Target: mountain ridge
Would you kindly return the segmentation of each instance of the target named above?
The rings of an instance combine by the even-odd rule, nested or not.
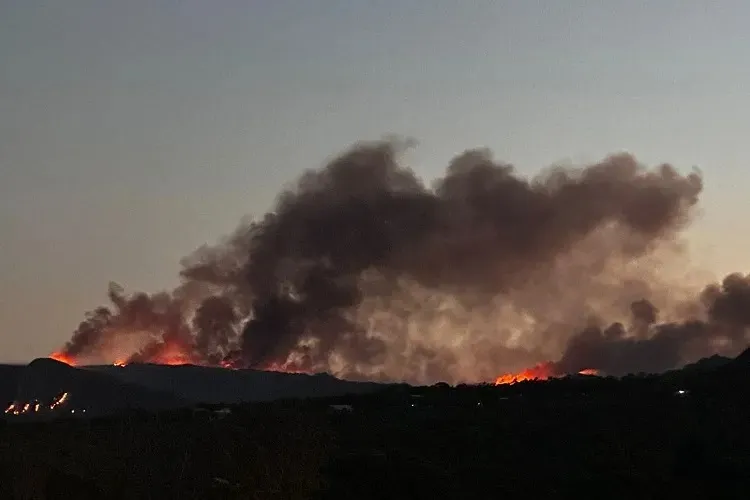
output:
[[[39,406],[43,410],[51,406],[60,407],[55,401],[65,394],[65,413],[79,410],[78,417],[85,409],[88,416],[108,414],[129,410],[155,411],[207,404],[223,404],[228,405],[252,402],[266,402],[284,399],[334,398],[339,396],[372,393],[386,388],[405,384],[353,381],[343,380],[326,373],[312,374],[290,373],[244,369],[240,370],[192,365],[129,364],[125,366],[105,365],[91,365],[75,367],[49,358],[38,358],[26,365],[0,365],[0,396],[4,401],[17,403],[10,413]],[[712,355],[678,369],[654,375],[665,383],[672,385],[698,387],[718,382],[739,387],[750,371],[750,347],[734,358]]]

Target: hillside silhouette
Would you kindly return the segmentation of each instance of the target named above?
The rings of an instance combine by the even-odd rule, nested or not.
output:
[[[577,375],[544,381],[526,381],[508,385],[436,385],[415,387],[404,384],[381,385],[378,389],[324,397],[292,395],[294,391],[276,394],[277,398],[224,406],[199,405],[168,410],[124,411],[104,417],[82,419],[60,418],[45,422],[8,418],[0,430],[0,495],[4,498],[89,498],[94,499],[200,498],[375,499],[488,498],[746,498],[750,483],[746,471],[750,466],[750,356],[747,351],[734,359],[713,357],[664,374],[633,374],[621,378]],[[65,384],[83,392],[113,390],[116,384],[149,392],[144,386],[122,382],[163,372],[178,374],[158,383],[162,386],[208,373],[194,367],[141,367],[118,379],[115,368],[78,369],[40,359],[24,369],[19,385],[25,391],[56,391]],[[232,373],[219,375],[211,373],[210,381],[232,376],[244,381],[284,379],[283,374]],[[294,378],[288,379],[330,382],[328,377]]]
[[[92,417],[139,409],[155,411],[188,406],[188,402],[173,393],[152,390],[144,386],[121,381],[109,375],[88,370],[82,370],[48,358],[41,358],[33,361],[18,374],[16,392],[13,400],[17,406],[22,405],[24,416],[33,416],[39,418],[58,418],[62,412],[67,414]],[[54,403],[64,397],[60,405]]]
[[[344,381],[327,374],[308,375],[254,370],[236,370],[188,365],[178,366],[143,364],[74,367],[49,358],[39,358],[24,366],[4,365],[5,376],[1,387],[6,408],[12,403],[22,410],[22,417],[57,418],[63,410],[62,406],[57,407],[54,413],[47,411],[56,398],[66,395],[64,412],[81,417],[84,409],[87,416],[113,415],[125,410],[155,411],[188,407],[198,404],[232,404],[283,399],[338,396],[343,394],[372,392],[382,389],[384,384]]]
[[[122,367],[107,365],[87,368],[96,372],[105,373],[123,382],[137,384],[153,390],[173,393],[179,397],[192,402],[216,404],[224,403],[233,404],[252,401],[267,401],[286,398],[329,397],[349,393],[371,392],[382,388],[382,384],[341,380],[324,373],[314,375],[255,370],[232,370],[221,368],[190,365],[173,366],[150,364],[132,364]]]

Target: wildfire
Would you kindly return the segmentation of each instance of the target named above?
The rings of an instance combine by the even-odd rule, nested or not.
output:
[[[186,365],[193,364],[193,361],[189,357],[185,356],[176,355],[174,356],[158,357],[149,361],[151,363],[163,365],[176,366]]]
[[[530,380],[545,380],[554,375],[554,366],[552,362],[545,362],[535,365],[534,367],[528,368],[518,373],[510,373],[499,376],[495,381],[495,385],[513,384],[519,382]]]
[[[197,364],[191,353],[191,348],[176,342],[166,342],[158,344],[152,344],[142,351],[134,354],[128,357],[119,357],[112,361],[113,366],[123,367],[132,363],[149,363],[165,365],[176,365]],[[56,351],[49,355],[49,358],[62,362],[71,366],[78,366],[80,360],[62,351]]]
[[[49,355],[49,358],[53,359],[60,362],[73,366],[75,365],[75,361],[73,357],[66,354],[58,351],[53,353]]]
[[[557,378],[565,375],[557,372],[554,363],[549,361],[535,365],[534,367],[528,368],[518,373],[510,373],[499,376],[495,381],[495,385],[505,385],[530,380],[546,380],[550,378]],[[595,369],[585,369],[578,372],[579,375],[597,376],[601,373]]]
[[[154,343],[148,345],[125,361],[124,365],[135,362],[174,366],[179,365],[198,364],[193,355],[193,347],[183,339],[170,339],[162,342]]]

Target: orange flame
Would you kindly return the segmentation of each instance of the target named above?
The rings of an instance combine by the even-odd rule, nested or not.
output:
[[[177,343],[167,342],[149,359],[144,360],[150,363],[175,366],[191,364],[195,364],[195,361],[186,348]]]
[[[551,362],[545,362],[535,365],[534,367],[528,368],[518,373],[510,373],[499,376],[495,381],[495,385],[513,384],[519,382],[530,380],[545,380],[554,375],[554,364]]]
[[[75,365],[75,361],[73,357],[62,352],[54,352],[47,357],[63,363],[73,366]]]
[[[519,382],[530,380],[546,380],[550,378],[555,378],[565,376],[557,372],[553,362],[547,361],[526,369],[518,373],[510,373],[499,376],[495,381],[495,385],[500,385],[513,384]],[[585,369],[578,372],[579,375],[596,376],[600,375],[600,371],[595,369]]]
[[[165,365],[175,365],[197,364],[190,354],[178,344],[168,344],[163,345],[159,350],[146,358],[142,359],[135,357],[138,362],[144,362]],[[78,366],[76,359],[72,356],[60,351],[56,351],[47,356],[57,361],[73,366]],[[118,358],[111,362],[113,366],[123,367],[134,361],[128,358]]]

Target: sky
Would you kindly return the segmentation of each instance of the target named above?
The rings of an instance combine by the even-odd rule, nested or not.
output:
[[[750,37],[747,27],[750,4],[744,1],[646,0],[503,0],[316,0],[156,0],[0,0],[0,361],[21,362],[44,356],[64,342],[88,310],[104,303],[108,282],[115,281],[132,291],[165,289],[177,284],[180,259],[204,243],[211,243],[233,230],[244,215],[263,215],[282,186],[359,140],[377,139],[393,134],[416,138],[418,145],[408,158],[425,180],[439,176],[452,156],[471,147],[487,147],[528,175],[555,162],[593,162],[612,152],[630,151],[649,166],[668,161],[684,172],[697,165],[706,182],[700,217],[690,234],[697,265],[717,274],[746,270],[750,239],[744,217],[750,176],[745,157],[750,129]]]

